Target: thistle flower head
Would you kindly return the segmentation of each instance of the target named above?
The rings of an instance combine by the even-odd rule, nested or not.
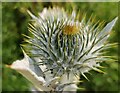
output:
[[[81,74],[86,77],[84,74],[85,73],[92,69],[101,72],[97,67],[100,67],[99,63],[105,60],[106,59],[102,54],[102,50],[106,49],[110,44],[105,44],[105,42],[108,38],[109,37],[109,33],[114,25],[117,19],[118,18],[116,18],[105,26],[102,30],[102,27],[103,23],[93,23],[93,18],[90,18],[86,23],[84,17],[80,22],[76,17],[76,13],[73,11],[71,15],[69,15],[62,9],[54,7],[55,8],[50,8],[48,9],[44,8],[43,12],[39,13],[39,17],[34,16],[33,14],[28,11],[32,18],[32,20],[28,28],[30,32],[31,32],[33,36],[29,37],[30,36],[25,36],[29,39],[24,40],[28,43],[24,46],[26,53],[29,55],[35,66],[37,66],[41,69],[42,75],[43,76],[45,80],[49,81],[49,79],[54,79],[52,78],[58,77],[63,78],[63,76],[67,74],[68,79],[71,78],[71,74],[72,72],[73,76],[79,77],[80,73]],[[59,84],[63,83],[63,81],[57,80]],[[59,85],[60,86],[55,88],[59,90],[61,86]],[[69,83],[73,82],[71,80]]]

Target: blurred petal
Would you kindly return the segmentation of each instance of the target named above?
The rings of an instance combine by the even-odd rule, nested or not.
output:
[[[10,67],[15,70],[19,72],[20,73],[35,85],[38,90],[43,91],[47,91],[52,90],[50,88],[43,86],[46,82],[43,77],[37,75],[33,70],[34,68],[33,69],[34,65],[30,63],[28,57],[25,53],[24,51],[24,57],[25,55],[24,59],[20,60],[18,60],[14,62],[13,63]]]
[[[108,38],[109,36],[109,33],[112,29],[118,19],[118,17],[115,18],[115,19],[108,23],[98,35],[98,39],[102,37],[103,37],[108,34],[108,36],[107,36],[101,40],[102,41],[98,44],[102,44],[101,43],[103,44]]]

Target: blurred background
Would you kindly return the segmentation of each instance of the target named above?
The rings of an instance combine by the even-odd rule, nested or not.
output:
[[[5,91],[29,91],[31,83],[25,78],[22,75],[15,71],[6,67],[5,65],[7,64],[8,65],[12,64],[12,62],[18,59],[22,59],[23,58],[23,54],[21,50],[20,45],[23,41],[24,36],[23,38],[22,34],[26,34],[27,35],[29,34],[27,29],[28,23],[31,18],[30,17],[26,11],[27,9],[37,16],[39,11],[40,12],[42,11],[44,7],[49,7],[56,6],[63,7],[66,9],[64,10],[72,11],[72,7],[73,8],[77,11],[81,10],[81,16],[83,13],[87,13],[87,17],[89,18],[92,13],[95,15],[96,15],[96,20],[100,20],[103,21],[103,20],[107,23],[114,19],[117,15],[118,17],[118,3],[113,3],[108,2],[100,3],[96,2],[92,3],[88,2],[85,3],[81,2],[74,2],[70,3],[60,2],[55,3],[49,2],[35,2],[29,3],[31,2],[23,3],[8,3],[4,2],[3,4],[2,2],[2,90]],[[100,91],[110,91],[114,93],[118,93],[118,62],[116,61],[107,61],[109,62],[104,62],[100,65],[106,67],[101,69],[107,73],[108,74],[102,74],[94,71],[90,71],[92,75],[86,74],[90,81],[88,81],[83,77],[81,75],[81,80],[85,81],[84,82],[77,85],[81,88],[83,88],[82,90],[78,90],[78,93],[81,92],[79,93],[90,91],[94,91],[91,93],[96,93]],[[118,29],[118,25],[116,24],[113,29],[111,33],[111,35],[108,41],[111,43],[118,42],[118,35],[117,33]],[[117,46],[115,47],[113,47],[108,50],[107,55],[109,55],[116,56],[116,60],[118,55],[118,50]]]

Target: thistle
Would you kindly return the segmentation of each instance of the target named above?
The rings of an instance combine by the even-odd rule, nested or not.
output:
[[[32,19],[29,25],[28,29],[32,35],[33,36],[29,36],[23,35],[26,37],[25,42],[27,43],[22,45],[23,49],[22,48],[24,55],[25,56],[23,60],[18,60],[13,63],[10,67],[13,69],[17,70],[19,72],[34,84],[38,90],[43,91],[76,91],[77,87],[77,83],[81,82],[80,81],[80,75],[83,75],[87,80],[87,78],[84,73],[88,73],[90,70],[94,70],[100,72],[104,72],[99,69],[100,65],[100,63],[104,61],[109,59],[108,57],[104,56],[103,55],[103,51],[113,44],[105,43],[108,38],[110,34],[110,32],[115,24],[118,18],[116,18],[112,21],[109,23],[103,28],[104,24],[104,22],[94,22],[94,18],[92,16],[90,17],[87,22],[84,16],[83,19],[79,21],[76,16],[80,14],[76,15],[75,11],[73,11],[71,15],[68,15],[64,10],[57,7],[53,7],[55,8],[44,9],[39,15],[39,17],[34,16],[32,13],[28,11],[28,12],[32,18]]]

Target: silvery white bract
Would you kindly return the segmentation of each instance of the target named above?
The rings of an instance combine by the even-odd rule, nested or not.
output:
[[[110,34],[110,32],[115,24],[118,18],[116,18],[112,21],[109,23],[103,28],[103,22],[99,23],[99,22],[94,23],[94,18],[91,17],[88,21],[85,21],[85,17],[83,17],[83,19],[79,21],[76,16],[80,14],[76,15],[75,11],[73,11],[71,15],[68,15],[63,9],[56,7],[52,8],[48,8],[50,9],[44,8],[43,10],[39,15],[39,17],[34,16],[33,14],[28,11],[28,12],[32,18],[28,28],[29,30],[32,34],[32,36],[27,36],[25,35],[27,39],[24,41],[28,43],[23,45],[22,45],[24,49],[23,51],[24,55],[24,59],[15,61],[11,66],[11,67],[19,72],[34,84],[38,90],[43,91],[74,91],[78,88],[76,84],[78,83],[80,78],[79,76],[82,75],[87,79],[87,78],[84,73],[88,73],[91,70],[95,70],[99,72],[103,72],[97,68],[100,67],[100,62],[101,62],[107,59],[103,54],[103,50],[104,50],[113,44],[109,44],[105,43],[108,38]]]

